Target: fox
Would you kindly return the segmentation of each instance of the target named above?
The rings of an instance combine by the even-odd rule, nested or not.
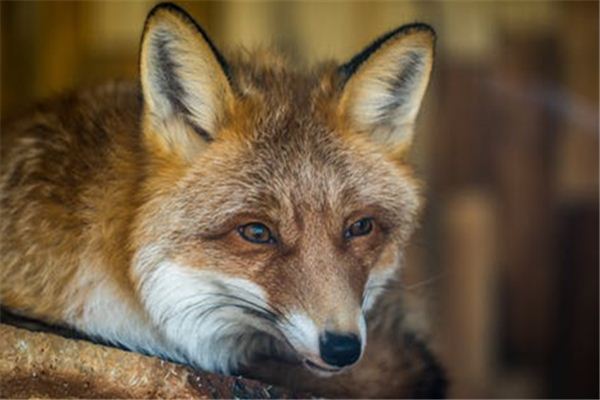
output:
[[[57,326],[67,327],[96,340],[214,372],[245,375],[327,395],[437,397],[443,394],[443,372],[423,339],[401,327],[401,299],[386,294],[386,285],[401,269],[405,247],[417,225],[422,205],[421,186],[406,158],[412,144],[416,118],[431,75],[435,43],[435,31],[425,23],[408,24],[384,34],[346,62],[325,61],[305,70],[295,66],[280,51],[266,50],[221,52],[203,29],[185,10],[171,3],[159,3],[149,13],[143,28],[139,57],[139,81],[118,81],[66,94],[45,102],[4,126],[0,182],[0,303],[9,312]]]

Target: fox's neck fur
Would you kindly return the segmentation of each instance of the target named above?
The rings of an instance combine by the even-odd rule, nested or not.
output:
[[[17,169],[11,175],[25,184],[19,190],[19,199],[5,199],[16,205],[10,212],[18,212],[21,224],[29,222],[39,227],[17,235],[8,224],[8,218],[2,218],[3,254],[14,256],[4,259],[9,265],[2,269],[3,301],[20,305],[20,310],[51,322],[72,324],[81,329],[96,318],[107,318],[116,324],[131,324],[139,329],[117,329],[115,331],[147,336],[146,317],[133,293],[128,273],[133,250],[128,248],[137,211],[142,202],[144,156],[139,140],[139,122],[141,107],[139,86],[134,84],[111,84],[101,88],[65,96],[61,101],[39,107],[32,118],[17,125],[18,143],[27,143],[26,152],[14,153],[2,162]],[[52,273],[41,279],[28,280],[27,292],[16,293],[10,289],[27,276],[37,275],[36,267],[41,258],[52,263]],[[54,208],[51,222],[37,212],[37,207],[50,205],[54,202],[65,206]],[[31,250],[24,256],[11,250],[25,245]],[[71,116],[68,120],[57,121],[57,115],[64,115],[67,109]],[[116,336],[116,340],[128,345],[136,342]],[[54,183],[68,178],[69,188]],[[36,131],[44,131],[44,138],[30,135]],[[75,157],[69,156],[72,146],[80,153]],[[51,237],[47,237],[46,224],[51,230]],[[119,134],[112,134],[111,130],[118,127]],[[59,246],[43,246],[50,241]],[[74,127],[78,120],[86,123]],[[114,336],[96,332],[104,337]]]

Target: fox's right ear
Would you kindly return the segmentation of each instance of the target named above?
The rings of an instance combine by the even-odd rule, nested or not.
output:
[[[403,26],[382,36],[340,68],[339,75],[341,79],[342,89],[339,106],[339,112],[342,118],[378,142],[393,149],[405,149],[411,144],[414,123],[427,87],[432,67],[435,37],[434,29],[424,24],[416,23]]]
[[[140,69],[141,83],[144,101],[144,129],[154,142],[167,149],[176,151],[182,156],[189,159],[208,142],[213,140],[221,120],[225,118],[233,99],[233,94],[228,78],[228,67],[225,60],[199,25],[182,9],[170,3],[163,3],[154,7],[147,18],[142,39],[140,58]]]

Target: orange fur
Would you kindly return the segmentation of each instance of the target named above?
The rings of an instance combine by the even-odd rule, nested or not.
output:
[[[0,240],[0,291],[3,307],[51,323],[66,325],[136,349],[170,355],[178,347],[195,366],[210,367],[209,361],[193,360],[194,355],[168,326],[170,305],[162,303],[181,290],[193,290],[179,273],[203,280],[207,273],[238,280],[265,297],[266,306],[285,317],[300,312],[316,329],[359,334],[366,285],[376,275],[391,276],[417,220],[420,204],[418,185],[401,156],[410,142],[413,120],[425,90],[432,61],[433,33],[421,26],[398,32],[366,55],[366,61],[348,67],[346,76],[335,62],[324,63],[307,72],[294,70],[281,56],[272,52],[243,53],[230,57],[226,66],[205,34],[182,11],[172,6],[157,6],[147,20],[141,50],[141,84],[118,83],[70,94],[42,106],[6,128],[18,139],[2,160]],[[329,381],[306,379],[294,384],[276,368],[266,371],[245,358],[242,366],[250,375],[324,393],[386,395],[385,390],[371,393],[354,389],[348,382],[373,380],[374,371],[393,370],[394,357],[376,355],[404,331],[394,324],[395,334],[374,332],[365,357],[354,370]],[[257,221],[266,225],[278,239],[274,245],[258,245],[241,238],[238,227]],[[415,351],[395,344],[400,353],[415,356],[414,369],[404,377],[396,395],[410,394],[427,365]],[[366,117],[359,112],[369,106],[374,87],[396,102],[377,104],[399,117]],[[343,234],[348,226],[366,216],[375,222],[371,233],[348,241]],[[374,132],[382,131],[397,138],[391,143],[379,141]],[[313,350],[297,350],[301,357],[319,357]],[[391,317],[374,312],[370,320]],[[409,74],[396,82],[389,76]],[[365,82],[377,83],[365,89]]]

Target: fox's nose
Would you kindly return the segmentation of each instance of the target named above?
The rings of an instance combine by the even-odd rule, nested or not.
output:
[[[361,342],[358,336],[354,334],[340,334],[327,331],[320,337],[319,343],[320,345],[320,355],[323,360],[330,365],[338,367],[342,367],[353,364],[355,362],[359,359],[361,352]]]

